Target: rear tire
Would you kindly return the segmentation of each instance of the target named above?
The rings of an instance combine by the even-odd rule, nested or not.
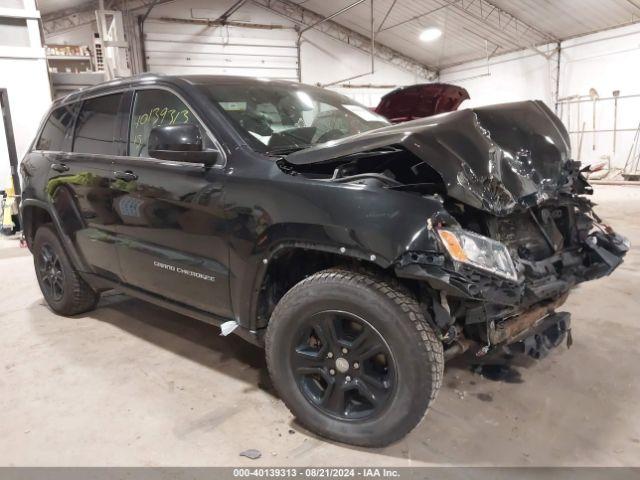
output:
[[[441,386],[444,364],[442,344],[427,321],[415,298],[400,285],[382,280],[372,275],[345,270],[331,269],[309,276],[288,291],[275,308],[265,336],[267,363],[274,385],[284,402],[301,424],[322,436],[349,444],[371,447],[385,446],[402,438],[422,420]]]
[[[34,264],[39,285],[45,299],[52,310],[59,314],[67,316],[79,314],[94,309],[99,299],[99,294],[94,291],[78,274],[71,263],[52,225],[47,224],[40,226],[36,232],[33,247]]]

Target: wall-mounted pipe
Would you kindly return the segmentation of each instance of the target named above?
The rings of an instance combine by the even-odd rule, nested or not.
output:
[[[211,27],[222,26],[227,26],[241,28],[267,30],[278,30],[295,29],[294,27],[278,24],[264,24],[249,22],[232,21],[228,20],[222,21],[218,20],[192,19],[168,17],[160,17],[156,18],[152,18],[152,20],[160,21],[170,23],[176,23],[202,25]]]
[[[400,86],[396,84],[375,84],[369,83],[367,84],[344,84],[339,86],[343,88],[362,89],[394,89]]]
[[[299,30],[299,26],[295,26],[296,30],[298,30],[298,34],[296,43],[297,57],[297,72],[298,80],[301,84],[302,80],[302,67],[301,63],[302,59],[301,52],[302,36]]]
[[[149,6],[143,15],[137,17],[140,36],[140,43],[141,61],[143,73],[148,71],[148,67],[146,59],[146,52],[144,35],[144,23],[155,6],[159,0],[154,0]]]
[[[576,103],[589,103],[593,101],[590,95],[581,95],[579,96],[565,97],[558,100],[559,103],[571,104]],[[623,95],[607,97],[599,97],[598,102],[606,101],[615,101],[616,99],[631,98],[636,98],[640,97],[640,94],[632,94],[630,95]]]
[[[366,76],[371,75],[375,73],[375,40],[374,17],[374,0],[370,0],[370,58],[371,62],[370,67],[370,71],[360,74],[328,83],[323,84],[320,86],[326,87],[331,86]],[[359,1],[349,6],[350,8],[362,2],[363,1]],[[303,32],[309,28],[300,31]],[[327,17],[327,21],[330,17]]]
[[[376,35],[374,27],[374,0],[370,0],[370,26],[371,48],[371,72],[373,75],[375,68],[375,37]]]
[[[370,75],[374,72],[370,71],[372,72],[367,72],[342,79],[333,82],[322,84],[320,85],[323,87],[331,86],[344,82],[348,82],[348,81],[363,77],[364,76]]]
[[[557,54],[556,65],[556,75],[554,89],[555,87],[555,99],[554,97],[555,105],[555,113],[558,114],[558,110],[559,104],[558,99],[560,94],[561,76],[561,57],[562,53],[561,42],[557,42],[556,49]]]

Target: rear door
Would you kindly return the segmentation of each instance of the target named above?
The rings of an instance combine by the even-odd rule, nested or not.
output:
[[[125,96],[122,92],[88,98],[70,107],[77,110],[73,138],[66,142],[65,150],[51,154],[51,174],[46,189],[59,216],[66,234],[70,237],[90,271],[113,280],[120,280],[121,276],[115,244],[116,226],[120,219],[112,207],[118,192],[110,187],[113,177],[113,159],[127,147],[120,135],[121,118],[119,110]],[[46,124],[42,132],[44,138],[48,128]]]
[[[119,226],[119,255],[126,283],[180,303],[225,317],[232,316],[229,295],[229,251],[226,241],[226,220],[222,200],[225,173],[222,164],[206,168],[201,164],[155,159],[148,156],[147,145],[150,131],[154,126],[188,123],[196,124],[200,129],[206,147],[214,147],[214,140],[190,106],[174,92],[163,88],[147,88],[136,91],[133,99],[129,130],[128,156],[119,158],[114,168],[118,179],[113,187],[121,192],[115,207],[122,222]]]

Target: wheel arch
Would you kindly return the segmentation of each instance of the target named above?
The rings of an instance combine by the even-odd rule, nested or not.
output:
[[[288,290],[308,276],[329,268],[341,267],[354,271],[365,271],[378,275],[383,278],[393,277],[417,294],[419,288],[416,281],[396,278],[392,266],[383,260],[379,261],[374,255],[367,256],[359,253],[326,245],[311,245],[287,242],[279,245],[271,251],[271,254],[260,261],[252,289],[248,312],[250,328],[254,330],[266,327],[275,306]]]
[[[28,248],[31,250],[37,229],[44,224],[49,223],[54,223],[50,211],[45,204],[43,205],[38,202],[28,199],[21,204],[21,220],[23,227],[23,231]]]
[[[62,227],[61,221],[55,209],[45,201],[30,198],[22,201],[20,207],[20,212],[21,220],[26,241],[29,248],[31,250],[37,229],[44,224],[48,223],[52,224],[73,266],[79,271],[88,271],[84,266],[83,262],[71,240]]]

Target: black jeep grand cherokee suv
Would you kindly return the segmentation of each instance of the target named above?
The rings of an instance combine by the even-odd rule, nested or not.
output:
[[[21,167],[24,182],[23,223],[43,295],[53,310],[67,316],[94,309],[101,291],[113,288],[219,326],[265,347],[269,370],[281,398],[304,425],[324,436],[357,445],[381,446],[402,438],[421,420],[441,385],[445,360],[470,348],[479,355],[508,344],[538,358],[563,341],[569,330],[569,314],[555,312],[575,284],[607,275],[621,263],[629,243],[600,221],[585,195],[592,191],[571,158],[568,134],[558,118],[541,102],[524,102],[464,110],[391,126],[386,120],[342,95],[300,84],[231,77],[177,77],[145,75],[116,81],[75,93],[54,103]]]

